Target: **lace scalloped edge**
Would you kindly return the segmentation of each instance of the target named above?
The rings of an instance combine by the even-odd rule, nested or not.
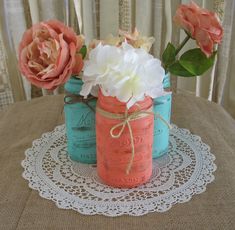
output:
[[[64,131],[66,125],[62,124],[64,125],[57,126],[53,131],[42,134],[41,138],[34,140],[32,144],[32,147],[27,149],[25,153],[26,158],[20,163],[24,169],[22,176],[28,181],[30,188],[38,191],[40,196],[47,199],[55,202],[58,208],[65,209],[71,209],[77,211],[82,214],[89,215],[94,215],[98,214],[112,217],[124,215],[137,216],[141,216],[153,212],[165,212],[169,210],[174,204],[179,203],[183,203],[187,202],[191,199],[193,195],[202,193],[202,192],[206,191],[206,186],[213,181],[215,177],[212,173],[216,171],[217,168],[214,162],[215,157],[210,151],[210,147],[206,144],[202,142],[201,137],[191,133],[188,129],[179,128],[175,125],[173,125],[173,129],[182,132],[188,136],[189,135],[195,140],[194,145],[204,147],[203,151],[208,155],[210,168],[207,173],[204,172],[203,176],[203,180],[200,186],[195,184],[196,180],[191,187],[187,187],[187,190],[189,190],[185,196],[184,190],[180,191],[176,196],[172,197],[170,203],[167,199],[160,200],[165,203],[160,205],[158,202],[152,202],[148,205],[145,204],[140,210],[135,211],[136,207],[134,206],[130,206],[124,211],[119,209],[110,211],[108,204],[105,210],[103,206],[100,212],[98,207],[94,208],[94,206],[85,207],[84,204],[77,203],[75,208],[73,200],[66,199],[64,200],[57,191],[53,191],[43,180],[39,178],[34,170],[34,155],[40,152],[40,144],[47,142],[54,133]],[[94,210],[91,211],[90,207]]]

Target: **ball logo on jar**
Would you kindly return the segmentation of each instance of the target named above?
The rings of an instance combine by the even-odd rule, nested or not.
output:
[[[87,130],[95,129],[95,117],[93,116],[91,116],[91,111],[90,111],[86,113],[84,113],[82,114],[75,127],[73,127],[73,129],[80,130],[84,131]]]
[[[119,146],[122,147],[131,146],[131,142],[130,138],[127,137],[123,140],[121,140]],[[137,145],[142,143],[143,141],[143,137],[139,136],[135,136],[133,139],[134,145]]]

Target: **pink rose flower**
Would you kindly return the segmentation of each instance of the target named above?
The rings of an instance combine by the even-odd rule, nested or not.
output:
[[[193,39],[195,39],[200,48],[204,54],[208,57],[212,55],[213,51],[213,47],[215,43],[220,43],[222,39],[223,33],[223,29],[218,18],[216,14],[205,9],[201,8],[193,2],[188,5],[183,4],[177,9],[176,14],[173,20],[180,26],[187,32],[188,32]]]
[[[71,74],[79,74],[83,67],[83,62],[81,54],[76,54],[76,51],[80,50],[83,44],[83,39],[75,34],[73,30],[57,20],[51,20],[39,23],[34,25],[23,34],[22,40],[19,45],[19,67],[23,75],[33,84],[44,89],[53,90],[67,81]]]

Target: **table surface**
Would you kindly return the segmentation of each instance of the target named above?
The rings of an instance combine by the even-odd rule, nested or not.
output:
[[[203,142],[207,143],[211,147],[211,151],[216,157],[215,162],[218,168],[214,174],[215,178],[214,182],[208,185],[206,191],[201,194],[195,196],[188,202],[174,205],[169,211],[162,213],[152,213],[139,217],[123,216],[114,218],[96,215],[92,216],[85,216],[71,210],[64,210],[57,208],[54,202],[41,198],[36,190],[31,190],[28,186],[28,182],[22,178],[23,169],[20,162],[24,159],[24,151],[31,146],[34,139],[40,138],[43,133],[51,131],[58,125],[64,123],[63,112],[63,96],[46,96],[27,102],[23,102],[17,103],[11,106],[5,111],[0,113],[0,229],[80,229],[84,230],[95,229],[109,229],[113,230],[118,229],[146,229],[235,229],[235,122],[223,108],[215,104],[189,94],[181,94],[173,95],[172,122],[182,128],[187,128],[194,134],[201,136]]]

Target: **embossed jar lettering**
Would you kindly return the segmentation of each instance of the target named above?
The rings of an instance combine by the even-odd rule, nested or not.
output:
[[[65,116],[66,129],[67,141],[67,147],[69,155],[72,160],[79,161],[83,163],[96,163],[96,146],[95,123],[95,115],[96,99],[89,100],[88,105],[80,101],[79,100],[79,93],[83,84],[81,80],[73,77],[65,84],[65,90],[67,95],[65,98],[65,104],[64,108]]]
[[[132,141],[131,138],[130,131],[127,124],[123,129],[123,132],[115,139],[111,134],[112,128],[123,121],[123,117],[126,111],[126,104],[119,101],[113,97],[105,97],[100,91],[99,94],[96,115],[96,126],[97,148],[97,166],[98,174],[104,183],[116,187],[123,187],[130,188],[144,183],[149,180],[152,172],[152,154],[153,132],[154,116],[150,112],[130,121],[129,122],[133,136]],[[146,96],[145,100],[138,102],[138,106],[136,105],[132,106],[128,111],[128,115],[135,113],[137,111],[150,111],[152,107],[152,99],[147,97]],[[127,168],[131,161],[133,148],[134,146],[134,156],[133,161],[130,166],[130,170],[127,174]],[[115,134],[119,133],[123,127],[118,127],[112,132]],[[133,145],[131,144],[133,139]]]
[[[155,117],[154,124],[154,131],[153,152],[153,158],[157,158],[163,155],[168,152],[169,140],[169,129],[166,125],[162,120]],[[171,110],[172,94],[170,93],[166,95],[158,98],[153,99],[153,107],[154,113],[156,113],[160,115],[163,119],[169,123],[170,123],[171,115]],[[165,77],[163,82],[164,88],[166,88],[170,87],[170,81],[168,73]]]
[[[128,148],[131,144],[131,139],[130,138],[126,138],[124,141],[120,141],[119,143],[120,147],[123,147],[128,146]],[[142,141],[143,143],[143,137],[137,136],[135,137],[133,137],[133,141],[135,145],[137,145],[141,143]]]

